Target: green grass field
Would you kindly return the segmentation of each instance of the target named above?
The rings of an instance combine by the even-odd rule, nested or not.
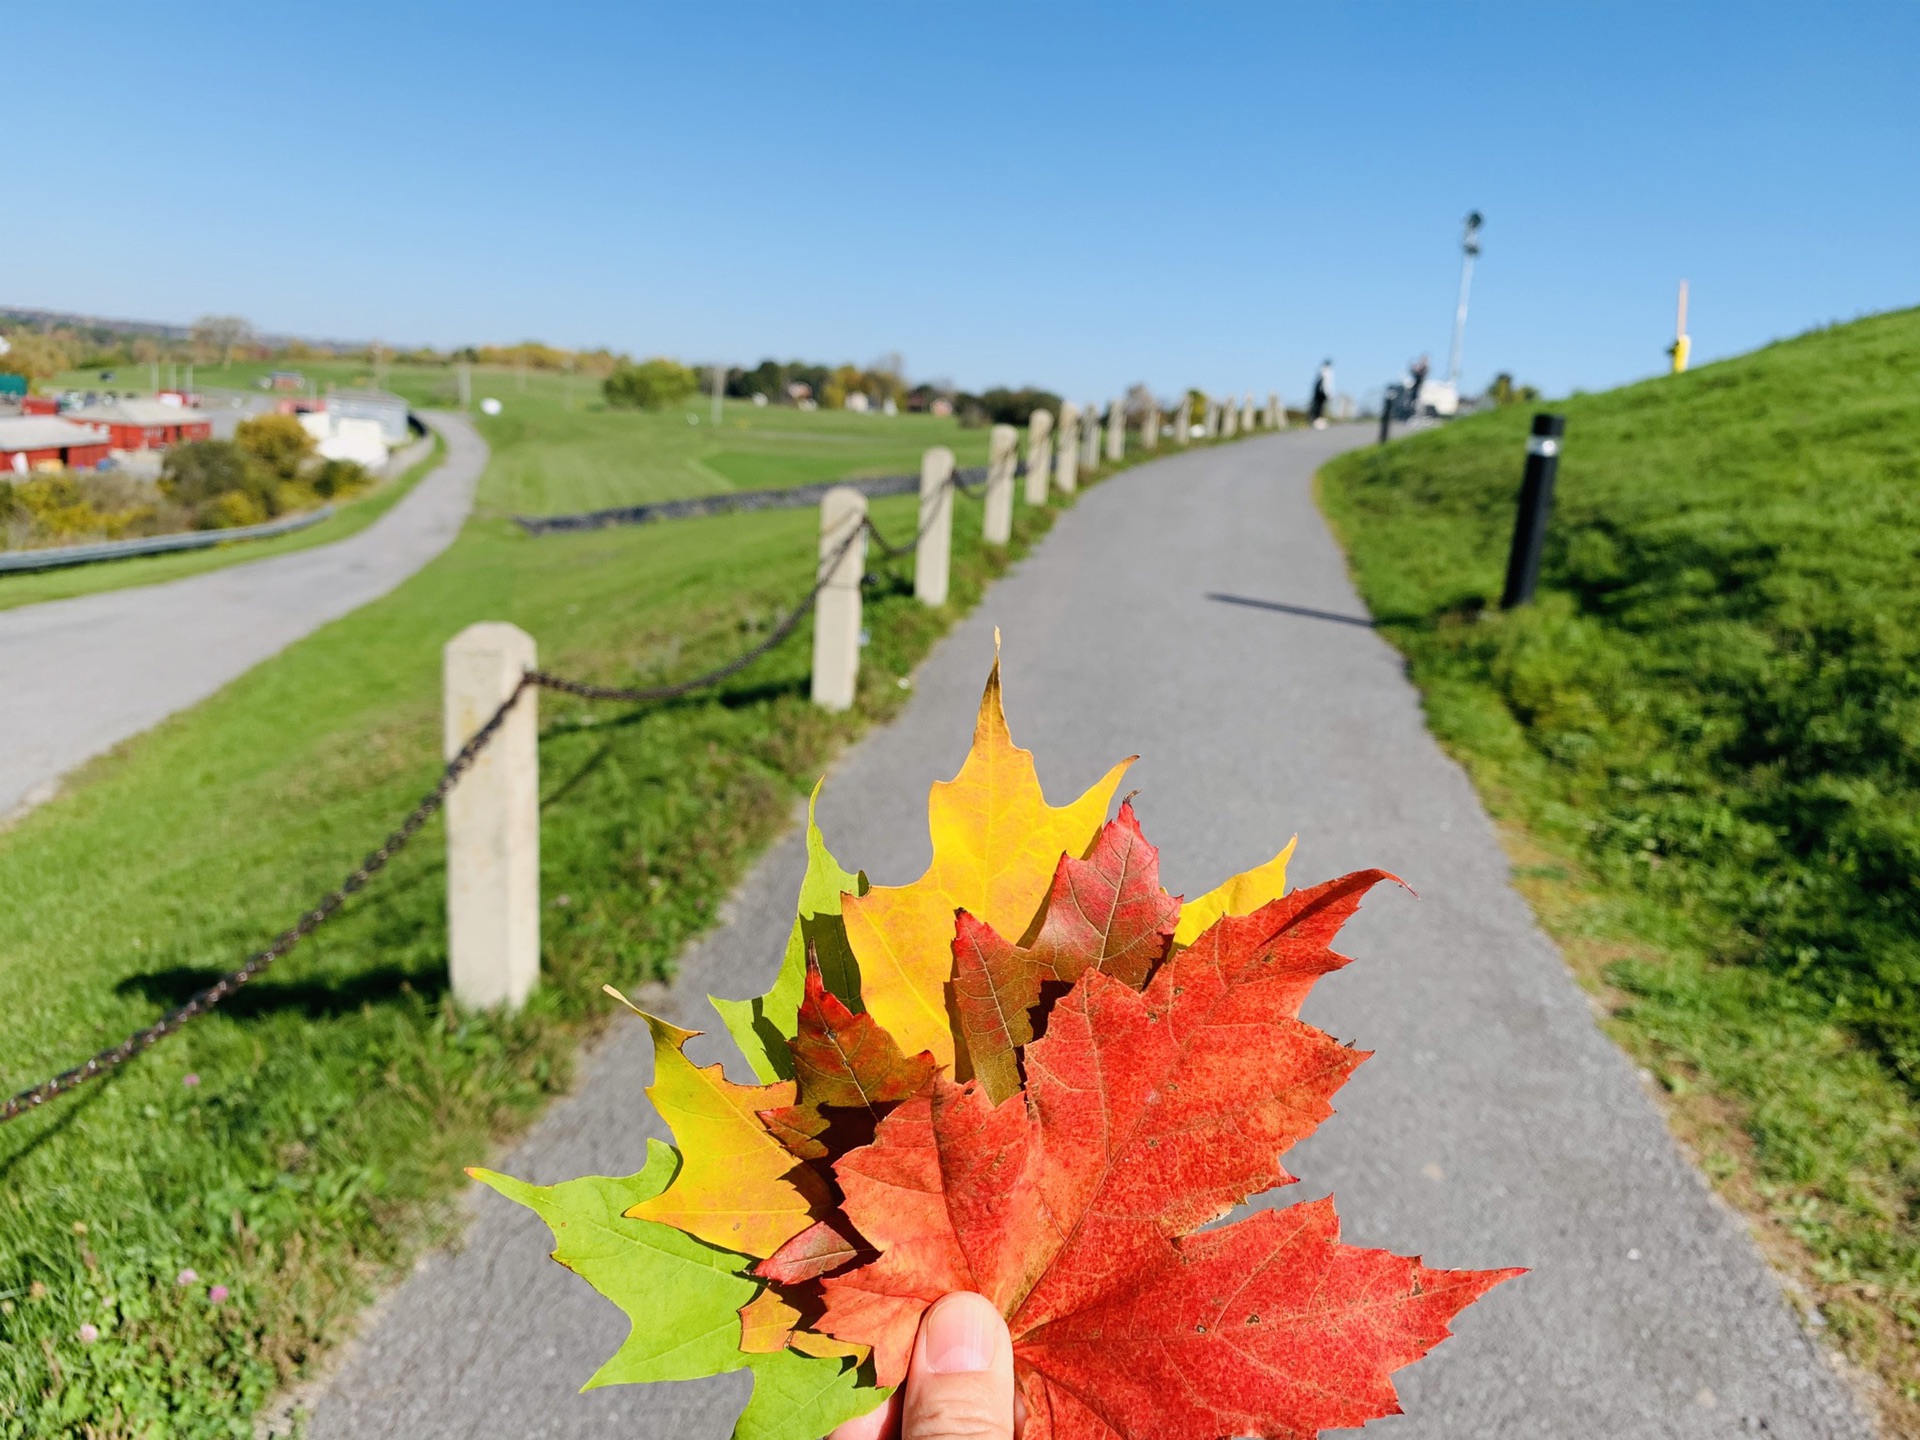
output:
[[[654,707],[592,705],[541,694],[543,987],[520,1017],[461,1016],[445,997],[443,840],[436,824],[336,921],[230,1004],[103,1082],[0,1129],[0,1436],[248,1436],[256,1409],[348,1329],[366,1299],[452,1223],[461,1166],[486,1159],[569,1082],[575,1045],[606,1020],[600,986],[662,978],[845,740],[902,703],[901,681],[943,628],[1051,522],[1052,511],[1017,508],[1015,544],[1001,557],[978,546],[979,501],[957,497],[953,602],[936,612],[913,602],[906,568],[870,593],[860,703],[849,716],[829,717],[806,702],[807,627],[714,695]],[[502,518],[475,519],[449,551],[391,594],[295,645],[214,696],[87,767],[61,795],[0,836],[0,1084],[9,1092],[73,1063],[173,1006],[271,937],[338,880],[401,817],[438,771],[440,646],[472,620],[511,619],[537,637],[544,666],[608,683],[687,676],[750,646],[809,585],[818,518],[801,509],[530,539]],[[877,501],[874,520],[896,540],[912,532],[915,500]]]
[[[396,505],[441,459],[445,445],[436,437],[430,454],[394,480],[337,505],[334,516],[286,536],[220,545],[209,549],[96,563],[49,571],[0,575],[0,610],[57,599],[179,579],[240,563],[290,553],[347,538],[367,528]]]
[[[1855,1359],[1883,1378],[1890,1426],[1920,1434],[1920,782],[1920,311],[1905,311],[1819,332],[1687,374],[1557,403],[1568,429],[1538,604],[1506,615],[1497,608],[1530,411],[1502,411],[1337,460],[1322,475],[1322,499],[1382,630],[1407,656],[1436,734],[1466,764],[1508,835],[1523,889],[1611,1012],[1610,1029],[1668,1088],[1676,1122],[1724,1191],[1758,1219],[1763,1242],[1816,1296],[1821,1319]]]
[[[495,452],[479,501],[485,514],[553,514],[614,507],[734,490],[762,489],[917,470],[922,450],[937,443],[953,447],[961,466],[984,464],[989,440],[986,428],[964,428],[953,418],[768,407],[727,399],[717,428],[705,395],[658,412],[609,409],[591,377],[475,367],[472,384],[473,418]],[[316,360],[195,367],[196,388],[253,390],[258,379],[276,368],[294,369],[323,385],[370,386],[374,377],[364,362]],[[455,408],[458,386],[450,367],[394,364],[385,369],[385,386],[419,408]],[[145,386],[150,378],[146,366],[117,370],[114,386]],[[78,388],[101,385],[97,372],[72,372],[54,383]],[[491,396],[503,405],[498,417],[480,415],[477,402]]]
[[[659,412],[609,410],[595,396],[589,406],[577,396],[570,410],[561,380],[531,375],[525,391],[503,390],[501,416],[476,418],[496,455],[479,499],[487,513],[558,514],[728,491],[776,488],[838,479],[917,471],[924,448],[941,443],[952,448],[962,466],[985,464],[989,434],[985,428],[964,429],[952,418],[811,411],[726,400],[720,426],[711,425],[710,400],[699,399]]]
[[[717,430],[704,397],[658,413],[608,409],[590,378],[475,368],[472,418],[494,452],[475,507],[482,516],[565,513],[737,490],[780,488],[820,481],[916,471],[924,448],[946,443],[963,466],[984,464],[989,432],[932,416],[808,412],[727,400]],[[415,469],[401,485],[385,487],[342,508],[340,515],[296,535],[180,555],[151,557],[22,576],[0,575],[0,608],[187,576],[347,537],[383,515],[421,473]],[[457,399],[452,372],[444,367],[393,365],[384,377],[388,387],[420,408],[451,407]],[[249,361],[229,367],[196,366],[196,387],[249,389],[276,365]],[[363,361],[298,361],[283,364],[321,382],[346,386],[373,383]],[[148,369],[143,366],[117,370],[116,387],[148,383]],[[99,385],[98,372],[72,372],[55,382],[60,387]],[[501,416],[479,414],[476,403],[487,395],[502,400]]]

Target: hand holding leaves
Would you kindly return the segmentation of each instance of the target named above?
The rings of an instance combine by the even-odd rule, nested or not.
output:
[[[1331,1097],[1365,1057],[1298,1019],[1311,985],[1348,961],[1330,945],[1382,871],[1285,894],[1286,851],[1186,906],[1159,887],[1158,860],[1128,802],[1104,820],[1124,764],[1069,807],[1047,805],[1029,754],[1010,743],[995,666],[961,775],[933,791],[934,863],[911,886],[870,888],[831,859],[809,815],[809,875],[776,990],[754,1002],[716,1002],[765,1084],[743,1087],[684,1058],[689,1033],[650,1016],[658,1060],[652,1096],[682,1147],[677,1169],[665,1147],[630,1181],[580,1180],[544,1191],[484,1172],[481,1178],[547,1217],[565,1263],[634,1316],[635,1334],[590,1384],[754,1369],[758,1384],[736,1435],[803,1440],[880,1403],[901,1377],[924,1309],[953,1289],[983,1293],[1008,1317],[1031,1440],[1216,1440],[1229,1436],[1305,1437],[1398,1411],[1390,1374],[1440,1342],[1457,1311],[1516,1271],[1443,1271],[1389,1253],[1341,1245],[1331,1201],[1310,1202],[1203,1231],[1248,1198],[1292,1181],[1280,1158],[1331,1114]]]

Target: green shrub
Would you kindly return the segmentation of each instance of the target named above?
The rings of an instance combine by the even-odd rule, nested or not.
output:
[[[324,499],[344,499],[363,491],[372,485],[374,479],[364,467],[355,462],[341,459],[327,459],[315,470],[309,482],[313,493]]]
[[[273,472],[235,441],[205,440],[178,445],[166,453],[160,482],[162,493],[186,509],[198,528],[226,528],[256,521],[281,512],[284,482]],[[242,521],[232,517],[243,514],[257,517],[255,521]],[[226,496],[241,497],[229,503],[224,503]]]
[[[628,408],[659,409],[685,399],[698,391],[699,378],[695,371],[672,360],[656,358],[637,364],[626,364],[618,367],[603,381],[603,392],[610,405]]]
[[[296,481],[315,450],[315,441],[296,416],[275,413],[256,416],[242,421],[236,426],[235,440],[239,447],[280,481]]]
[[[221,494],[202,510],[202,528],[222,529],[243,527],[262,523],[268,518],[266,509],[256,495],[238,489]]]

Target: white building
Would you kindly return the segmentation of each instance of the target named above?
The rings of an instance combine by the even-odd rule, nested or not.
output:
[[[302,426],[316,441],[316,451],[322,458],[353,461],[372,471],[378,471],[388,462],[389,448],[380,422],[374,419],[341,415],[330,406],[327,410],[301,414],[298,418]]]
[[[392,447],[404,444],[411,437],[408,422],[409,405],[402,397],[378,390],[343,390],[330,391],[326,399],[327,412],[339,418],[377,421],[386,446]]]

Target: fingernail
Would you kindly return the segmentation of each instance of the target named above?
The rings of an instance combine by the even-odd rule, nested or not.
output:
[[[936,1303],[925,1322],[923,1341],[927,1369],[935,1374],[978,1373],[990,1369],[994,1355],[998,1317],[993,1312],[989,1303],[977,1295],[960,1298],[948,1298]]]

